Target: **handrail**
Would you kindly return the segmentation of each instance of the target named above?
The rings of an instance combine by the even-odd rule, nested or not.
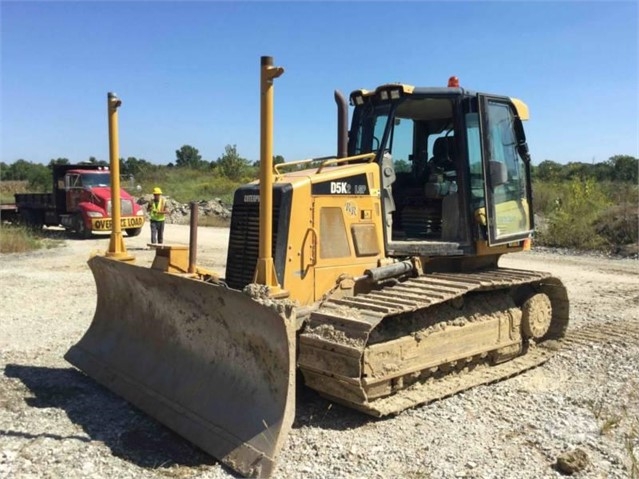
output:
[[[287,167],[313,163],[320,161],[322,162],[317,169],[316,174],[321,172],[322,169],[327,166],[354,161],[367,160],[370,162],[375,158],[376,154],[374,153],[367,153],[343,158],[337,158],[334,156],[330,156],[307,159],[297,161],[281,163],[273,166],[273,168],[276,175],[281,175],[280,167]]]
[[[273,166],[275,174],[283,174],[279,170],[280,167],[286,167],[293,166],[327,160],[335,158],[335,155],[320,157],[288,162],[280,163]]]
[[[349,157],[341,158],[337,158],[330,160],[325,161],[321,164],[315,174],[322,172],[320,171],[326,166],[352,161],[364,160],[368,160],[370,163],[375,157],[377,153],[367,153],[365,154],[357,155]]]

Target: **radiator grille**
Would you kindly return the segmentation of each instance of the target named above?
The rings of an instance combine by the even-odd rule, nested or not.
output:
[[[226,281],[229,287],[240,290],[253,281],[256,266],[259,254],[259,202],[244,202],[242,198],[258,196],[260,192],[254,187],[244,187],[236,191],[232,212],[226,268]],[[273,223],[272,240],[272,253],[278,278],[281,284],[283,279],[284,259],[286,252],[285,246],[287,239],[290,198],[282,192],[283,188],[275,188],[274,193],[272,219]]]

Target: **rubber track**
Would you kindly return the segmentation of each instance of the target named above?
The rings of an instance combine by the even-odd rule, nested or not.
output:
[[[336,358],[340,363],[350,363],[344,370],[352,370],[359,366],[370,332],[386,317],[413,312],[460,297],[471,292],[506,290],[514,286],[534,284],[550,297],[553,307],[553,323],[546,339],[558,339],[564,336],[568,321],[568,302],[565,289],[559,280],[544,272],[528,271],[501,268],[494,270],[472,273],[439,273],[423,275],[382,289],[353,297],[327,300],[309,319],[310,330],[300,336],[300,352],[313,348],[315,356],[300,354],[300,368],[307,378],[309,385],[331,399],[375,416],[395,414],[406,408],[445,397],[477,385],[493,382],[519,373],[542,363],[553,354],[544,348],[532,348],[524,355],[499,365],[488,367],[471,363],[472,370],[450,374],[440,379],[416,383],[390,396],[369,401],[355,400],[353,395],[339,395],[346,385],[359,381],[363,390],[362,379],[341,374],[334,366]],[[325,324],[340,334],[327,336],[312,330]]]

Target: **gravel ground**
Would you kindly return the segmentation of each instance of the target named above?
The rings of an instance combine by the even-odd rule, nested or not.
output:
[[[545,365],[496,384],[476,388],[435,403],[403,412],[392,419],[376,420],[324,400],[311,391],[299,388],[296,422],[281,455],[276,478],[545,478],[562,477],[554,465],[560,454],[578,449],[584,452],[589,464],[573,478],[633,478],[632,461],[639,456],[639,345],[635,339],[617,340],[611,338],[565,347]],[[26,254],[0,255],[0,284],[3,291],[0,324],[0,477],[131,478],[235,478],[232,472],[64,362],[63,355],[87,330],[95,310],[96,299],[94,282],[86,262],[92,251],[108,248],[108,237],[82,241],[63,239],[59,247]],[[545,250],[516,254],[502,259],[503,266],[549,271],[561,278],[568,288],[571,304],[571,330],[599,323],[613,323],[621,329],[639,322],[638,260],[609,258]],[[223,272],[225,259],[226,229],[199,228],[198,264]],[[138,264],[150,265],[154,253],[146,248],[148,232],[138,237],[125,239],[129,252],[136,256]],[[166,225],[166,242],[186,243],[189,226]]]

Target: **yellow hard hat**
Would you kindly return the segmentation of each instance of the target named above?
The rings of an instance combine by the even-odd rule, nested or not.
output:
[[[162,194],[162,192],[160,188],[159,187],[155,187],[153,190],[153,194],[155,195],[156,194]]]

